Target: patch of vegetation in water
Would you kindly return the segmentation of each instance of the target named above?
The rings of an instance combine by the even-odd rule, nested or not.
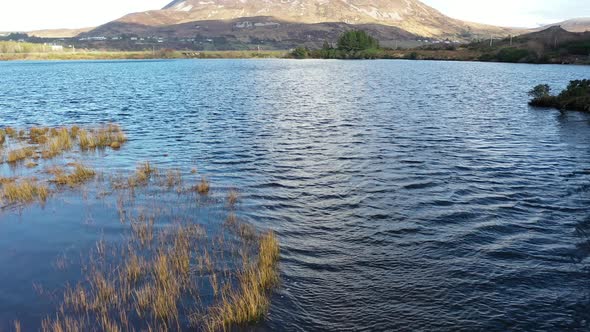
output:
[[[536,86],[528,94],[533,98],[529,103],[531,106],[538,107],[556,108],[561,110],[590,111],[590,80],[575,80],[570,82],[567,88],[557,95],[552,95],[550,86],[545,84]]]
[[[0,185],[0,214],[9,214],[17,210],[21,220],[27,221],[27,206],[49,204],[63,197],[82,196],[112,211],[103,215],[112,217],[92,222],[123,230],[117,240],[105,240],[99,233],[87,249],[65,256],[60,254],[51,264],[57,271],[47,278],[62,278],[64,287],[39,292],[39,296],[48,296],[55,307],[36,315],[42,317],[39,322],[19,321],[17,312],[13,320],[15,330],[69,331],[182,330],[192,329],[210,331],[227,330],[257,322],[264,318],[270,304],[270,291],[279,284],[278,264],[280,248],[276,235],[271,231],[260,231],[238,217],[239,195],[236,189],[223,190],[217,188],[195,170],[162,169],[149,162],[140,162],[135,170],[126,173],[95,169],[85,164],[95,151],[108,150],[112,153],[124,153],[127,136],[119,126],[111,124],[94,127],[31,128],[26,130],[7,127],[0,129],[0,167]],[[15,160],[7,156],[22,150],[26,153],[18,152]],[[214,215],[204,223],[202,215]],[[35,289],[45,289],[43,284],[34,284]],[[34,161],[35,165],[26,169],[27,164]],[[71,275],[65,271],[78,270]]]

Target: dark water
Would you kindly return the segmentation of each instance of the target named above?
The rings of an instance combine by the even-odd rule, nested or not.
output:
[[[185,167],[196,165],[218,185],[239,187],[244,196],[242,207],[247,218],[258,226],[276,230],[282,243],[282,286],[273,299],[270,315],[261,328],[277,330],[460,330],[472,331],[537,330],[590,330],[590,247],[586,234],[590,229],[590,115],[528,108],[526,92],[536,84],[547,83],[560,90],[570,80],[590,77],[590,67],[465,63],[387,61],[222,61],[0,63],[0,119],[2,125],[57,125],[114,121],[122,125],[132,138],[122,157],[107,154],[102,162],[112,168],[133,168],[138,161],[149,159],[162,166]],[[21,262],[34,259],[33,252],[71,245],[66,230],[70,221],[67,213],[54,208],[44,212],[44,221],[31,228],[12,219],[0,224],[0,314],[16,310],[1,303],[18,303],[17,283],[25,291],[35,274],[45,273]],[[31,242],[48,230],[62,235],[53,241]],[[35,308],[24,303],[19,311]]]

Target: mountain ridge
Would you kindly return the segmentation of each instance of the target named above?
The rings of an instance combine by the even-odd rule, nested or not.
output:
[[[113,22],[143,25],[151,27],[160,26],[167,26],[199,21],[246,19],[252,17],[272,17],[279,21],[310,24],[321,23],[376,24],[396,27],[405,30],[414,35],[431,38],[446,38],[467,39],[492,34],[504,36],[512,33],[512,29],[461,21],[447,16],[417,0],[260,0],[175,0],[161,9],[136,13],[126,15]]]

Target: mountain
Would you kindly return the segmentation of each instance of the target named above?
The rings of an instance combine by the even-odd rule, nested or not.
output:
[[[275,41],[291,33],[288,28],[296,27],[301,37],[297,42],[317,41],[317,35],[337,23],[337,27],[350,29],[357,25],[363,25],[381,30],[385,35],[391,32],[385,41],[393,41],[401,37],[408,38],[424,37],[438,39],[447,38],[466,41],[474,38],[493,35],[504,36],[513,33],[511,29],[466,22],[451,18],[417,0],[175,0],[162,9],[130,14],[82,35],[110,37],[125,34],[135,34],[139,36],[156,36],[160,37],[177,35],[190,36],[201,35],[213,25],[218,28],[231,22],[232,25],[223,29],[219,33],[229,34],[229,37],[259,39],[270,38]],[[305,25],[310,26],[306,33]],[[223,34],[216,37],[228,37]]]
[[[541,28],[539,30],[545,29],[549,27],[555,26],[559,26],[568,31],[573,32],[583,32],[590,31],[590,16],[585,18],[578,18],[572,19],[557,23],[548,25]]]

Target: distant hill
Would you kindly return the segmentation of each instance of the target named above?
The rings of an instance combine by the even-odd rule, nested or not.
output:
[[[92,26],[91,28],[71,29],[53,29],[41,30],[31,31],[27,33],[30,36],[42,38],[71,38],[76,36],[82,33],[90,31],[94,29]]]
[[[564,29],[570,32],[583,32],[590,31],[590,16],[585,18],[578,18],[572,19],[557,23],[548,25],[543,27],[537,30],[543,30],[547,28],[555,26],[559,26]]]
[[[388,37],[384,36],[386,40],[392,40],[404,36],[412,37],[416,36],[441,39],[447,38],[455,40],[467,41],[478,37],[491,35],[506,36],[515,31],[511,29],[460,21],[447,16],[417,0],[300,0],[294,1],[276,0],[175,0],[162,9],[130,14],[93,30],[83,35],[109,37],[128,34],[143,36],[154,34],[161,36],[194,36],[202,34],[206,31],[208,36],[213,36],[210,32],[215,30],[219,33],[213,37],[240,39],[246,38],[276,42],[285,38],[296,39],[300,42],[304,42],[308,39],[316,40],[316,36],[330,27],[351,28],[355,25],[365,25],[384,32],[391,30],[394,34]],[[288,28],[295,29],[291,34]],[[227,26],[230,21],[233,27]],[[304,26],[309,24],[309,30]]]
[[[586,63],[590,62],[590,31],[586,32],[571,32],[566,30],[559,26],[553,26],[546,29],[514,37],[494,41],[491,47],[489,41],[471,44],[469,49],[481,51],[485,53],[481,60],[509,62],[557,63]]]
[[[97,28],[90,33],[80,35],[83,39],[93,35],[104,36],[119,36],[122,31],[131,36],[156,36],[166,40],[166,45],[173,44],[174,48],[190,48],[196,44],[202,49],[231,50],[261,47],[265,49],[288,49],[303,44],[313,47],[321,47],[325,40],[334,41],[344,32],[354,29],[363,29],[380,40],[384,46],[394,46],[401,41],[415,40],[420,37],[404,30],[394,27],[375,24],[368,24],[352,25],[344,23],[326,23],[306,24],[280,21],[269,17],[253,17],[246,19],[198,21],[174,25],[156,26],[150,26],[121,22],[114,22]],[[127,45],[126,49],[134,48]]]

